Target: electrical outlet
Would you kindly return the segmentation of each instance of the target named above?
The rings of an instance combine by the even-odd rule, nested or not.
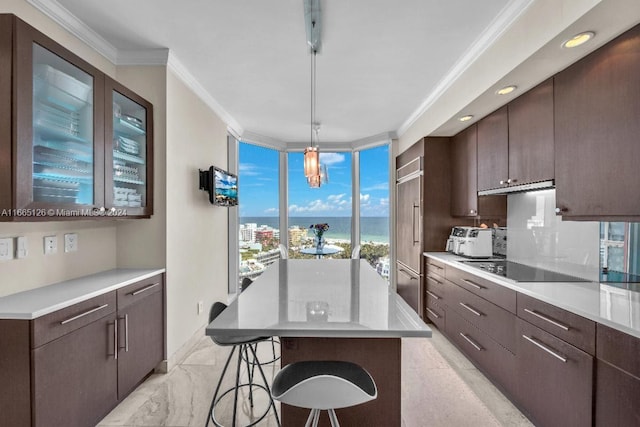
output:
[[[16,257],[19,259],[26,258],[28,254],[28,246],[27,237],[23,236],[15,238],[17,242],[16,247]]]
[[[64,235],[64,241],[65,245],[64,248],[65,252],[74,252],[78,250],[78,237],[77,233],[69,233]]]
[[[202,313],[204,310],[204,305],[203,301],[199,301],[197,304],[197,313],[198,315]]]
[[[44,253],[45,255],[58,253],[57,252],[57,236],[53,235],[55,236],[45,236],[44,239]]]
[[[1,239],[0,240],[0,261],[13,259],[13,238],[3,238]]]

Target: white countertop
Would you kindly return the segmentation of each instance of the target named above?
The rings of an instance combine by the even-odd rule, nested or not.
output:
[[[67,307],[94,297],[165,272],[165,269],[114,269],[30,290],[17,293],[0,298],[0,319],[33,319]]]
[[[468,259],[450,253],[442,252],[431,252],[424,255],[514,290],[530,296],[612,328],[640,338],[640,293],[596,282],[516,282],[478,269],[460,262]]]
[[[365,260],[296,260],[280,260],[270,265],[265,272],[206,328],[207,335],[245,335],[299,337],[347,337],[351,338],[402,337],[431,337],[431,330],[407,304],[402,298],[390,290],[389,286]]]

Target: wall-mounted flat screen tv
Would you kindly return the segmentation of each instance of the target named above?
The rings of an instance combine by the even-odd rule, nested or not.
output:
[[[210,166],[209,170],[200,170],[200,189],[209,192],[209,203],[220,206],[236,206],[238,203],[238,199],[237,176],[214,166]]]

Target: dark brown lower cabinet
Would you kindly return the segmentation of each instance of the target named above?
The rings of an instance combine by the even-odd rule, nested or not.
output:
[[[517,397],[521,406],[536,426],[546,427],[555,426],[572,427],[592,426],[593,381],[594,357],[525,321],[517,319],[517,368],[519,383]]]
[[[413,271],[398,261],[396,264],[397,293],[420,315],[421,319],[424,315],[422,309],[423,305],[422,296],[422,276]]]
[[[448,336],[469,358],[476,366],[488,376],[504,391],[509,395],[514,395],[517,387],[516,374],[516,358],[514,354],[463,318],[455,310],[447,309],[445,329]]]
[[[604,361],[597,360],[596,367],[595,426],[609,426],[640,426],[640,378],[634,376]]]
[[[112,313],[58,339],[32,350],[33,370],[33,426],[50,426],[83,427],[96,425],[117,403],[117,361],[115,357],[115,336],[114,332],[116,316]]]
[[[164,276],[159,274],[114,291],[108,292],[32,320],[0,320],[0,426],[33,427],[93,427],[146,377],[165,357],[165,325]]]
[[[163,298],[162,287],[158,287],[157,290],[125,308],[118,311],[119,330],[124,332],[119,334],[118,373],[118,395],[120,399],[128,394],[163,360],[164,348],[164,334],[162,328],[150,327],[150,325],[163,325]]]

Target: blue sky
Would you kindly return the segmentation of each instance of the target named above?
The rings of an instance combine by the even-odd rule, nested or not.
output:
[[[351,152],[323,152],[321,147],[321,164],[326,164],[328,168],[329,183],[317,188],[309,188],[303,173],[303,156],[301,152],[289,153],[289,215],[294,217],[305,216],[351,216],[352,191],[351,172]],[[241,217],[254,216],[278,216],[279,191],[278,186],[278,151],[240,142],[239,155],[239,204]],[[389,216],[389,197],[388,146],[382,146],[360,152],[361,179],[360,199],[362,216]]]

